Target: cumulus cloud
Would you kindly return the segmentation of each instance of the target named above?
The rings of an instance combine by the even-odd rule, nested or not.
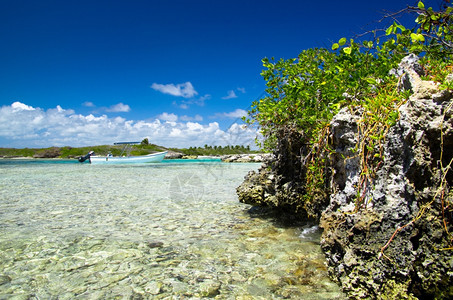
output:
[[[187,98],[191,98],[197,95],[198,93],[194,88],[191,82],[184,82],[186,83],[178,84],[164,84],[152,83],[151,88],[162,93],[180,97]]]
[[[157,118],[164,121],[175,122],[178,120],[178,116],[172,113],[169,113],[165,112],[161,114],[157,117]]]
[[[107,112],[129,112],[130,110],[130,109],[129,105],[125,104],[124,104],[120,102],[120,103],[113,105],[106,109]]]
[[[230,145],[251,145],[254,149],[255,139],[261,137],[255,128],[249,127],[243,124],[233,123],[228,129],[225,133],[225,137],[227,138],[226,143]]]
[[[197,114],[193,117],[188,116],[184,115],[179,117],[180,120],[183,121],[203,121],[203,117],[202,116]]]
[[[231,112],[218,113],[213,116],[212,118],[227,118],[236,119],[241,118],[247,115],[247,111],[246,111],[242,109],[237,109]]]
[[[222,130],[217,122],[212,122],[208,124],[200,124],[201,116],[190,117],[184,116],[180,118],[176,114],[162,113],[158,118],[151,120],[130,120],[120,117],[111,118],[106,115],[96,116],[92,114],[87,115],[77,114],[72,109],[65,109],[60,106],[45,110],[38,107],[34,107],[18,102],[9,105],[0,107],[0,138],[4,147],[37,147],[60,146],[84,146],[104,144],[111,144],[118,141],[129,140],[140,140],[146,137],[153,143],[168,147],[175,147],[182,148],[190,146],[217,145],[227,145],[244,144],[240,141],[252,143],[256,135],[256,131],[234,123],[228,130]]]
[[[225,100],[230,99],[237,98],[237,96],[234,90],[230,90],[229,92],[228,90],[228,95],[221,98]]]
[[[247,115],[247,111],[246,111],[242,109],[237,109],[234,111],[229,113],[225,113],[224,115],[229,118],[241,118]]]
[[[33,107],[26,105],[20,102],[14,102],[11,106],[12,110],[16,112],[18,111],[29,110],[36,110]]]

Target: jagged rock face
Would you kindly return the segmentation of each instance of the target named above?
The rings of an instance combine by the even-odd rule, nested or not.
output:
[[[302,163],[304,155],[305,146],[303,135],[293,128],[287,128],[277,131],[278,139],[276,149],[273,156],[267,158],[262,167],[256,172],[252,171],[246,176],[244,181],[237,189],[238,197],[240,202],[257,206],[264,206],[276,208],[284,212],[289,212],[294,214],[298,214],[301,219],[308,218],[308,214],[302,198],[304,191],[304,187],[305,169]]]
[[[366,197],[370,202],[367,209],[357,212],[353,211],[356,194],[356,187],[360,177],[360,166],[354,158],[344,160],[343,157],[353,157],[350,151],[357,142],[357,115],[351,115],[345,110],[335,117],[332,123],[332,138],[336,154],[332,155],[332,165],[333,169],[331,202],[321,218],[321,225],[324,229],[321,245],[326,255],[330,273],[339,283],[350,298],[404,299],[421,298],[451,299],[453,295],[453,278],[451,252],[438,250],[449,246],[449,238],[442,221],[442,198],[439,192],[441,184],[453,184],[451,172],[444,179],[440,167],[440,159],[445,168],[453,158],[453,110],[449,109],[453,103],[452,96],[448,91],[439,92],[433,83],[423,82],[418,78],[412,78],[414,94],[400,109],[400,120],[391,129],[386,138],[384,161],[373,182],[373,188],[368,189]],[[444,210],[444,217],[451,220],[451,210],[449,215]],[[443,195],[444,202],[448,200],[449,195]],[[453,230],[452,225],[447,225],[449,232]]]
[[[358,121],[362,114],[361,110],[352,114],[348,109],[341,110],[331,121],[331,146],[335,151],[330,157],[331,170],[327,202],[322,201],[309,212],[301,197],[304,192],[304,146],[300,135],[281,133],[274,160],[269,161],[256,173],[250,173],[242,185],[237,189],[240,201],[254,205],[276,207],[295,212],[302,216],[313,215],[319,216],[321,226],[325,229],[320,243],[326,256],[329,272],[351,299],[453,299],[453,250],[439,250],[450,247],[452,241],[446,230],[453,233],[453,209],[446,207],[448,203],[452,206],[452,193],[441,194],[442,186],[450,187],[453,183],[453,171],[441,171],[453,161],[453,94],[448,91],[440,91],[435,83],[421,80],[416,57],[410,56],[402,62],[399,69],[394,71],[401,78],[399,90],[410,89],[414,94],[399,109],[400,119],[388,132],[384,145],[384,159],[371,184],[364,190],[367,207],[356,212],[355,204],[361,171],[358,153],[353,151],[358,142]],[[300,143],[291,143],[299,138]]]
[[[243,183],[237,188],[237,194],[240,202],[256,206],[266,206],[275,207],[279,204],[273,201],[275,192],[274,187],[274,177],[269,170],[271,168],[266,165],[268,164],[264,164],[258,171],[258,173],[254,171],[250,171],[246,176]],[[273,199],[269,198],[273,197]]]

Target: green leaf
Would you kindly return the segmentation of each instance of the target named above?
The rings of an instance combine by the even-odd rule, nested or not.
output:
[[[386,30],[386,35],[388,35],[392,34],[393,30],[394,30],[394,26],[393,25],[389,26]]]
[[[423,24],[423,28],[425,31],[429,31],[430,25],[431,24],[427,22]]]
[[[347,39],[343,37],[343,38],[340,39],[338,43],[341,47],[342,46],[346,43]]]
[[[422,34],[418,33],[411,33],[411,38],[413,42],[424,42],[425,40],[424,36]]]
[[[371,78],[369,77],[364,79],[370,84],[376,84],[377,83],[375,79],[373,78]]]
[[[343,49],[344,53],[345,53],[349,55],[351,54],[352,50],[352,48],[350,47],[346,47]]]
[[[337,50],[339,48],[339,44],[338,43],[334,43],[332,46],[332,50]]]
[[[424,9],[425,7],[423,2],[421,1],[419,1],[418,4],[418,8],[420,9]]]
[[[400,24],[401,25],[397,25],[397,28],[401,30],[401,32],[404,32],[406,29],[404,26]]]

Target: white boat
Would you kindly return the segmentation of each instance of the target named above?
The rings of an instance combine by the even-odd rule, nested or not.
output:
[[[109,155],[105,156],[90,156],[89,159],[91,164],[117,164],[140,163],[158,163],[162,161],[167,153],[167,151],[162,152],[145,155],[139,156],[113,156]]]
[[[88,161],[92,164],[119,164],[142,163],[157,163],[161,162],[164,158],[168,151],[161,152],[138,156],[130,156],[129,154],[130,146],[134,144],[140,144],[140,142],[120,142],[113,145],[124,145],[122,153],[118,156],[114,156],[110,153],[105,156],[100,156],[94,155],[94,151],[90,151],[86,156],[82,156],[77,159],[81,162]]]

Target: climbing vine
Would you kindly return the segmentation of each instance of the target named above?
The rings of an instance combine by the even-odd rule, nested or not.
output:
[[[374,96],[365,98],[361,107],[363,111],[361,118],[358,121],[358,143],[354,152],[358,153],[361,172],[358,186],[356,187],[357,193],[355,207],[355,211],[366,208],[368,203],[371,199],[366,198],[367,192],[372,186],[376,174],[383,162],[384,158],[384,146],[386,137],[390,127],[394,125],[399,118],[398,109],[408,98],[408,92],[402,93],[398,93],[394,87],[390,86],[381,90],[380,93]]]

